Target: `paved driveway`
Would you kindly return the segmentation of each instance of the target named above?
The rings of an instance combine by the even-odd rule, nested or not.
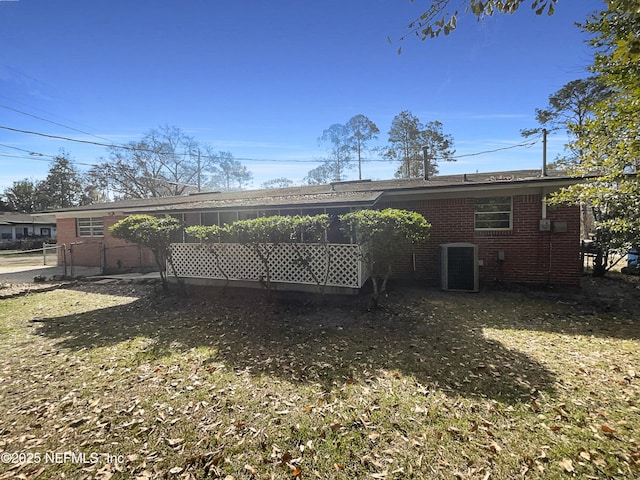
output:
[[[151,280],[160,279],[159,272],[143,273],[135,273],[108,275],[102,275],[101,267],[67,266],[66,272],[63,266],[51,265],[44,265],[43,257],[38,255],[25,256],[21,255],[6,255],[0,255],[0,284],[19,284],[36,283],[33,278],[37,276],[44,277],[48,280],[55,276],[67,276],[75,278],[82,277],[91,277],[110,278],[128,280],[134,281],[139,280]],[[49,257],[47,262],[55,262],[55,258]]]
[[[0,265],[0,283],[22,284],[23,283],[34,283],[34,277],[39,276],[43,276],[48,279],[57,275],[61,276],[65,274],[64,268],[60,266],[30,265],[10,265],[3,262]],[[74,267],[72,270],[69,266],[67,269],[67,275],[75,277],[83,277],[100,275],[101,271],[100,267]]]

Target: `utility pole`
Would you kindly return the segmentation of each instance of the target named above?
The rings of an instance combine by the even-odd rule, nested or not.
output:
[[[548,133],[546,129],[542,129],[543,137],[543,157],[542,172],[542,176],[545,177],[547,176],[547,133]]]
[[[200,148],[198,148],[197,153],[198,153],[197,162],[197,190],[200,194],[201,190],[201,155]]]
[[[428,147],[426,146],[422,146],[423,156],[424,177],[424,180],[429,180],[429,169],[430,165],[428,151]]]

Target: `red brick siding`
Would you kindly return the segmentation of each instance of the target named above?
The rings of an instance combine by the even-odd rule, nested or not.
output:
[[[92,266],[106,266],[106,269],[112,271],[143,267],[155,267],[155,260],[150,250],[112,237],[108,228],[124,217],[120,216],[103,216],[104,237],[78,237],[76,230],[76,218],[57,219],[58,245],[64,244],[67,252],[67,263],[73,261],[73,265]],[[59,263],[63,260],[59,255]]]
[[[429,200],[408,202],[393,202],[383,206],[411,210],[421,213],[432,225],[429,240],[397,263],[395,270],[399,277],[414,277],[437,287],[440,281],[440,260],[439,245],[448,243],[464,242],[478,245],[478,258],[484,264],[479,267],[480,282],[494,281],[519,282],[538,284],[558,284],[577,285],[580,277],[579,246],[580,221],[578,208],[567,206],[548,208],[547,217],[553,222],[566,222],[567,233],[539,232],[542,208],[541,197],[537,195],[513,196],[513,228],[508,231],[475,231],[474,224],[475,198]],[[498,251],[504,251],[504,261],[498,261]]]
[[[390,202],[380,206],[406,209],[421,213],[432,225],[429,240],[399,260],[394,269],[398,277],[415,278],[434,286],[440,285],[440,260],[439,245],[448,243],[464,242],[478,245],[478,255],[483,264],[479,269],[481,282],[495,281],[574,285],[578,285],[581,271],[579,255],[580,239],[580,213],[578,207],[564,206],[547,209],[547,217],[553,223],[566,222],[567,232],[539,232],[542,207],[541,195],[521,195],[513,197],[513,228],[508,231],[475,232],[474,223],[475,198],[462,198],[427,200],[404,202]],[[58,244],[67,244],[67,250],[72,243],[74,265],[101,266],[105,261],[107,269],[113,270],[137,267],[156,267],[151,251],[111,237],[108,227],[125,217],[105,216],[104,221],[104,238],[76,237],[76,219],[58,219]],[[187,224],[198,224],[197,213],[186,217]],[[498,261],[498,251],[504,251],[504,261]]]

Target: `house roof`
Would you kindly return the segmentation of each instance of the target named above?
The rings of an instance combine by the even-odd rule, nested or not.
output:
[[[350,206],[371,207],[383,198],[393,198],[400,195],[416,195],[452,193],[457,194],[478,189],[521,188],[533,186],[545,186],[556,188],[574,183],[579,180],[562,173],[553,172],[542,178],[540,170],[520,170],[514,171],[438,176],[428,180],[418,178],[375,181],[369,180],[338,182],[322,185],[302,186],[272,189],[193,193],[189,195],[126,200],[61,209],[53,212],[58,216],[77,216],[77,214],[98,214],[107,212],[137,213],[203,211],[210,210],[267,209],[271,209]]]
[[[47,224],[56,225],[56,218],[54,214],[47,214],[43,215],[11,212],[0,212],[0,225],[32,224],[36,224],[40,225]]]

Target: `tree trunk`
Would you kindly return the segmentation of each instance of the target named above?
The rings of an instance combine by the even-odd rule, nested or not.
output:
[[[607,271],[607,255],[603,254],[602,250],[599,249],[594,260],[592,276],[597,278],[604,277]]]
[[[167,262],[170,266],[175,279],[176,279],[178,290],[178,295],[182,297],[186,297],[186,289],[184,283],[180,277],[178,275],[171,257],[171,252],[169,252],[169,254],[167,258]]]
[[[378,309],[379,301],[379,287],[378,282],[375,276],[371,275],[371,279],[373,290],[373,291],[371,299],[371,308],[372,310],[376,310]]]

